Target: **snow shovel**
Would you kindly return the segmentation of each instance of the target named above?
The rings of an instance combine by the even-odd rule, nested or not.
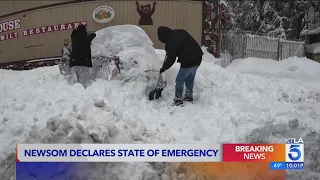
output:
[[[161,75],[161,73],[159,73],[159,76],[157,84],[155,89],[150,92],[149,95],[149,99],[150,101],[155,99],[159,99],[161,96],[161,94],[163,90],[166,86],[166,81],[164,81]],[[163,64],[165,63],[167,56],[166,56],[164,61]]]
[[[149,100],[159,99],[160,96],[161,98],[161,94],[163,90],[166,86],[166,81],[164,81],[161,75],[161,73],[159,73],[159,76],[157,84],[155,89],[150,92],[149,95]]]

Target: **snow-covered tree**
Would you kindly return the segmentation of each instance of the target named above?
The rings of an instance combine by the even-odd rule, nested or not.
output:
[[[227,1],[228,6],[231,11],[230,15],[231,19],[230,27],[231,31],[236,32],[234,33],[245,32],[253,32],[257,31],[260,25],[260,19],[261,21],[259,6],[258,7],[259,1],[247,0],[233,0],[231,1]]]
[[[280,26],[278,26],[278,29],[281,28],[286,31],[286,36],[291,39],[299,39],[301,31],[305,28],[306,23],[308,23],[312,20],[306,20],[306,15],[311,7],[314,7],[319,10],[320,5],[319,1],[305,0],[274,0],[270,2],[273,4],[273,8],[277,13],[279,18],[282,20]]]
[[[276,6],[278,6],[277,2],[269,1],[264,1],[261,5],[261,10],[260,8],[261,16],[260,26],[256,33],[260,33],[265,34],[269,36],[279,37],[286,37],[286,32],[290,27],[290,20],[286,16],[282,16],[282,13],[277,10]],[[286,11],[287,7],[283,7],[282,11]]]
[[[229,27],[232,32],[249,32],[264,35],[287,38],[292,39],[299,39],[301,31],[306,27],[306,24],[312,21],[314,22],[314,19],[305,18],[311,7],[316,13],[320,12],[320,0],[230,0],[226,2],[231,10],[230,17],[231,15],[231,26]]]

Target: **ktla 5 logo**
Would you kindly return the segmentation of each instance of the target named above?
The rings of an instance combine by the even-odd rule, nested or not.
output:
[[[304,145],[302,140],[302,144],[301,141],[299,143],[295,142],[291,144],[286,144],[286,162],[304,162]]]

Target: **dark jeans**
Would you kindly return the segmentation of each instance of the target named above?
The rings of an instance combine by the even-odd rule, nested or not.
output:
[[[183,98],[182,96],[184,85],[186,85],[186,93],[185,95],[189,97],[193,97],[193,91],[194,81],[197,69],[198,69],[199,65],[194,67],[188,68],[184,68],[180,67],[180,69],[176,78],[175,95],[175,99],[182,100]]]
[[[75,81],[76,82],[81,84],[85,87],[87,87],[89,82],[90,82],[90,69],[91,69],[90,67],[82,66],[73,66],[72,69],[73,77]]]

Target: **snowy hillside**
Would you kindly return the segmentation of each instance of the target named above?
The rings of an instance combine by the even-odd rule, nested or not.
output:
[[[147,93],[154,85],[157,73],[149,70],[159,70],[165,54],[163,50],[154,50],[147,36],[140,29],[127,26],[119,26],[101,30],[94,41],[92,46],[94,55],[103,54],[118,54],[126,66],[119,79],[110,81],[98,79],[85,90],[80,84],[70,84],[64,76],[60,75],[58,67],[45,67],[23,72],[0,70],[1,85],[0,90],[0,164],[0,179],[13,179],[15,162],[15,143],[223,143],[248,142],[283,143],[284,139],[290,137],[304,138],[306,170],[289,174],[288,180],[314,179],[320,176],[320,131],[320,86],[319,75],[320,65],[305,59],[290,58],[277,65],[273,64],[268,61],[257,59],[238,60],[225,69],[215,64],[208,54],[199,69],[196,77],[195,88],[195,104],[182,107],[170,107],[174,92],[174,81],[179,67],[177,63],[165,73],[168,84],[161,99],[154,101],[148,101]],[[137,180],[146,179],[155,180],[169,176],[173,179],[178,175],[169,169],[168,165],[161,163],[105,163],[101,164],[89,164],[86,171],[77,173],[82,179],[95,178],[109,180]],[[144,37],[143,41],[135,35]],[[289,62],[298,62],[293,65]]]

